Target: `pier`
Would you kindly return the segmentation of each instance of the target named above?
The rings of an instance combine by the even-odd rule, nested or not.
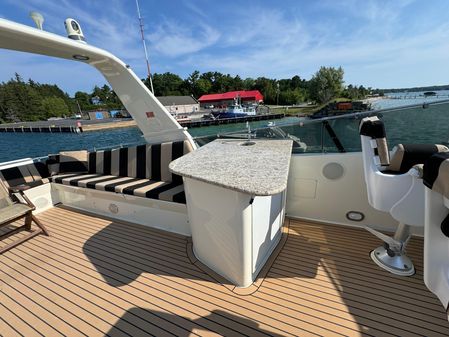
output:
[[[445,99],[449,98],[449,94],[444,94],[428,95],[426,96],[422,94],[417,94],[409,95],[403,94],[405,95],[393,95],[385,96],[385,98],[390,99],[429,99],[429,100],[437,98],[440,99],[447,98]]]
[[[270,120],[275,119],[280,119],[285,117],[285,113],[279,113],[277,114],[250,115],[243,117],[227,118],[223,119],[205,120],[197,120],[181,122],[180,123],[182,126],[190,128],[208,126],[227,124],[236,123],[242,123],[252,121]]]
[[[115,119],[93,120],[73,120],[69,119],[50,121],[24,122],[5,124],[0,124],[0,133],[78,133],[92,131],[96,131],[117,128],[132,127],[137,125],[134,120],[128,118],[126,119]],[[208,120],[202,120],[182,121],[178,122],[184,127],[192,128],[235,123],[242,123],[250,121],[256,121],[276,119],[280,119],[285,117],[285,113],[279,113],[275,114],[269,114],[253,115],[242,117]]]
[[[0,124],[0,133],[4,132],[11,133],[78,133],[116,128],[131,127],[136,125],[135,121],[130,118],[122,119],[111,119],[95,120],[86,120],[66,119],[46,121],[27,122],[23,122],[4,124]]]

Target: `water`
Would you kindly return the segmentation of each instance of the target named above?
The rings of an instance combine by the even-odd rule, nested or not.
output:
[[[34,158],[66,150],[75,150],[84,149],[91,150],[117,147],[122,145],[129,146],[144,143],[144,140],[138,128],[134,127],[87,132],[81,134],[61,133],[56,134],[36,133],[17,134],[11,133],[0,133],[0,163],[12,160],[29,157]],[[410,98],[402,99],[382,99],[375,102],[374,107],[378,109],[385,109],[414,104],[421,104],[414,108],[409,108],[398,111],[386,112],[382,113],[386,126],[390,146],[399,143],[449,143],[449,103],[433,105],[424,110],[422,104],[442,100],[448,100],[449,91],[437,91],[438,95],[445,95],[446,97],[436,97],[426,98],[418,95],[423,93],[409,93]],[[297,137],[307,144],[307,152],[338,152],[332,140],[320,121],[316,120],[305,123],[303,127],[299,126],[299,119],[295,117],[289,117],[279,120],[274,120],[279,127],[286,133]],[[351,118],[333,120],[329,122],[343,145],[346,151],[360,151],[360,141],[358,131],[359,120]],[[189,130],[193,137],[213,136],[224,133],[245,130],[245,123],[195,128]],[[267,127],[268,121],[257,121],[249,123],[252,129]],[[406,93],[396,93],[391,95],[402,96]],[[288,126],[284,124],[295,124]]]
[[[416,92],[408,92],[388,93],[384,94],[389,97],[398,98],[396,99],[380,99],[372,103],[373,109],[386,109],[415,104],[420,104],[445,100],[449,99],[449,90],[434,91],[438,95],[436,96],[424,97],[424,91]]]
[[[0,163],[2,162],[29,157],[34,158],[44,156],[66,150],[74,150],[85,149],[89,150],[98,149],[111,148],[123,145],[130,146],[145,143],[139,128],[131,127],[87,132],[79,134],[65,133],[56,133],[52,134],[42,133],[24,133],[26,134],[4,133],[0,133]],[[188,129],[193,137],[211,135],[215,135],[219,133],[237,131],[245,128],[245,123],[223,125]],[[299,119],[295,117],[288,117],[281,120],[274,120],[278,125],[288,123],[293,123]],[[251,128],[258,128],[266,126],[269,121],[256,121],[250,123]]]

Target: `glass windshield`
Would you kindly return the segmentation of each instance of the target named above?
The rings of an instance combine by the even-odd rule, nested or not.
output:
[[[361,152],[360,136],[358,130],[360,120],[367,116],[378,116],[384,121],[387,134],[387,139],[390,149],[399,143],[423,143],[448,144],[449,140],[449,100],[444,101],[380,110],[331,117],[319,119],[298,118],[297,122],[285,124],[277,121],[275,125],[251,130],[251,137],[255,139],[292,139],[294,143],[294,153],[345,152]],[[217,138],[248,138],[247,129],[234,132],[205,136],[195,138],[199,147]]]

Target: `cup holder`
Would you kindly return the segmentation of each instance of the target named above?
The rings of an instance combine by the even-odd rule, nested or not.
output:
[[[242,143],[238,144],[241,146],[251,146],[256,144],[255,142],[251,141],[247,141]]]

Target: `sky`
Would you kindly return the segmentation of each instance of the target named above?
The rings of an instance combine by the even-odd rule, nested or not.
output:
[[[263,0],[256,1],[170,0],[140,0],[140,4],[152,72],[173,72],[185,78],[194,71],[218,71],[242,77],[290,78],[295,75],[309,80],[321,66],[343,66],[345,83],[376,88],[397,88],[449,84],[449,19],[449,1],[445,0]],[[0,0],[0,18],[34,26],[28,12],[37,10],[45,17],[44,30],[65,36],[64,21],[69,16],[79,21],[88,43],[110,51],[132,67],[139,77],[146,78],[146,66],[141,42],[135,0]],[[17,72],[25,79],[31,78],[38,82],[56,84],[71,95],[78,90],[91,91],[94,86],[104,84],[105,80],[94,68],[81,63],[10,51],[0,50],[0,81],[7,81]]]

